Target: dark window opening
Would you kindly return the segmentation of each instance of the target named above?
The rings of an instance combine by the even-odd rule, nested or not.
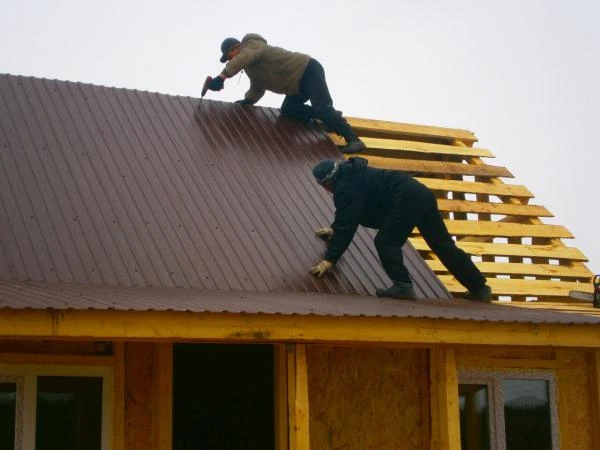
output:
[[[272,345],[175,344],[174,349],[173,394],[173,450],[274,450],[274,354]]]
[[[36,450],[100,450],[101,446],[102,408],[102,377],[39,376],[37,386],[36,443]]]

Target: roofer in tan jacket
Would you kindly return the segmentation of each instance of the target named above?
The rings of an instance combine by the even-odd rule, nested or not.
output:
[[[358,138],[340,112],[335,110],[328,88],[323,67],[316,59],[302,53],[288,51],[279,47],[268,45],[266,40],[258,34],[246,34],[241,42],[234,38],[228,38],[223,41],[221,47],[222,55],[220,61],[224,63],[228,61],[223,71],[209,82],[208,89],[219,92],[224,86],[225,79],[233,77],[242,70],[246,71],[251,83],[244,99],[236,102],[251,105],[262,98],[266,90],[286,95],[281,107],[282,114],[305,121],[320,119],[328,131],[332,131],[343,137],[347,144],[339,149],[346,153],[358,152],[365,148],[364,143]],[[311,106],[304,104],[310,99]]]

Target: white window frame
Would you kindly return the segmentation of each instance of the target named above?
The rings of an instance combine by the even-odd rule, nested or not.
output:
[[[109,367],[97,366],[62,365],[30,364],[0,364],[0,381],[7,382],[17,382],[17,402],[15,440],[15,450],[35,450],[37,395],[37,376],[85,377],[102,377],[101,450],[110,450],[112,442],[113,406],[113,390],[114,382],[113,369]]]
[[[506,443],[504,409],[504,395],[502,389],[502,381],[515,379],[548,381],[551,430],[552,450],[560,450],[560,435],[558,413],[557,388],[555,373],[551,370],[496,370],[474,369],[461,369],[459,373],[459,384],[479,384],[488,386],[488,396],[490,428],[491,450],[506,450]]]

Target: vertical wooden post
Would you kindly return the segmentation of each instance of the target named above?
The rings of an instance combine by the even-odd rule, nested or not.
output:
[[[275,438],[275,450],[288,450],[288,382],[287,359],[286,344],[274,344],[274,384],[275,394],[274,398]]]
[[[430,401],[432,421],[431,430],[431,450],[460,450],[460,424],[458,398],[458,377],[454,350],[437,346],[430,349]]]
[[[153,366],[154,372],[153,383],[154,387],[153,424],[153,438],[154,450],[172,450],[172,415],[173,393],[173,348],[172,343],[158,343],[154,345],[154,362]]]
[[[289,450],[310,450],[308,387],[308,379],[306,355],[306,346],[303,344],[287,344],[287,351],[288,385]]]
[[[113,376],[114,376],[113,391],[113,440],[111,448],[115,450],[125,450],[125,346],[124,342],[113,342],[114,359]]]

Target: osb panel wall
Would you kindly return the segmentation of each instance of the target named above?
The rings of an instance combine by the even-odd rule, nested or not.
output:
[[[307,348],[310,421],[310,450],[396,450],[400,448],[406,450],[429,449],[429,407],[427,350],[417,349],[377,348],[360,348],[312,345]]]
[[[592,411],[591,381],[591,356],[588,352],[576,351],[559,351],[558,381],[560,420],[564,422],[561,431],[566,435],[561,438],[562,450],[591,450],[596,449],[593,442],[593,431],[592,427],[594,415]]]
[[[125,359],[126,363],[125,372],[125,449],[130,450],[147,450],[153,448],[153,438],[152,434],[153,426],[153,374],[154,370],[153,366],[155,346],[151,343],[126,343],[125,348]]]

